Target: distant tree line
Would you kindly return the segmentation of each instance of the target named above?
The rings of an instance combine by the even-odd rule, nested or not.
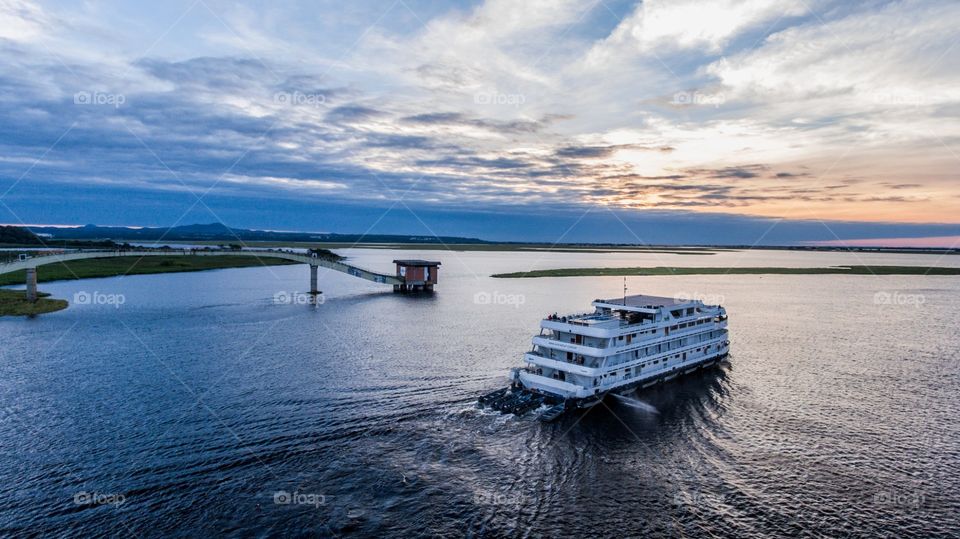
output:
[[[43,243],[40,238],[26,228],[14,226],[0,226],[0,243],[6,244],[25,245],[42,245]]]
[[[13,226],[0,226],[0,244],[13,246],[36,247],[53,247],[72,248],[129,250],[134,248],[128,243],[119,243],[109,239],[99,240],[77,240],[67,239],[41,238],[25,227]]]

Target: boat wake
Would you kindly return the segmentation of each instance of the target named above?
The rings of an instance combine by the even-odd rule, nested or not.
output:
[[[659,414],[659,412],[656,407],[638,399],[619,394],[612,395],[620,402],[629,407],[637,409],[650,413]]]

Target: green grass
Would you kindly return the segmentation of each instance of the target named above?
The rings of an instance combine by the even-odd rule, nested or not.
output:
[[[800,275],[829,274],[856,275],[960,275],[960,268],[913,266],[868,266],[856,265],[851,266],[816,267],[810,268],[758,267],[634,267],[612,268],[566,268],[495,274],[491,277],[500,278],[570,277],[575,276],[649,276],[694,275],[757,274],[777,274]]]
[[[77,260],[40,266],[37,273],[38,281],[43,282],[88,278],[197,271],[230,268],[255,267],[278,265],[296,264],[296,262],[283,259],[260,256],[198,256],[170,255],[172,256],[121,257]],[[19,271],[0,275],[0,285],[22,284],[26,281],[25,271]]]
[[[59,299],[49,299],[49,294],[43,293],[38,293],[39,299],[35,302],[30,302],[26,300],[26,294],[25,290],[10,290],[0,289],[0,316],[32,316],[56,311],[64,309],[68,306],[68,301]]]

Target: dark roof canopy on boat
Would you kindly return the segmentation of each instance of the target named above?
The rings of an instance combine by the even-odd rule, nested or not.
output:
[[[412,267],[437,266],[441,265],[441,262],[437,261],[430,261],[419,259],[399,259],[397,260],[393,260],[394,263],[405,266]]]
[[[628,295],[630,296],[608,299],[601,299],[595,300],[594,304],[602,304],[602,306],[611,308],[622,307],[648,309],[653,309],[661,307],[668,307],[682,305],[690,303],[690,300],[682,300],[671,297],[667,297],[644,295]]]

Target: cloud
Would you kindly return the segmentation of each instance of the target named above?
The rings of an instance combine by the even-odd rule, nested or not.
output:
[[[705,176],[712,178],[740,178],[744,179],[751,178],[755,178],[766,172],[769,167],[765,165],[755,164],[732,167],[727,167],[712,170],[706,169],[693,169],[686,171],[691,174]]]
[[[558,157],[571,158],[586,158],[591,159],[611,157],[618,151],[623,150],[672,152],[674,148],[667,146],[663,146],[655,148],[645,146],[637,144],[622,144],[620,145],[596,146],[567,146],[558,148],[555,153]]]
[[[787,17],[803,15],[806,10],[803,4],[784,0],[725,0],[706,2],[691,0],[650,0],[642,3],[632,15],[624,21],[613,35],[613,40],[623,41],[635,47],[640,52],[658,48],[667,50],[700,47],[711,53],[720,52],[728,42],[739,34],[758,25]]]
[[[0,5],[0,38],[16,41],[34,41],[45,33],[45,29],[51,24],[44,10],[37,4],[23,0],[1,0]]]
[[[717,76],[727,92],[738,98],[792,107],[798,116],[823,115],[849,115],[855,112],[873,112],[908,111],[913,108],[956,102],[960,94],[955,85],[958,73],[950,67],[952,38],[949,33],[960,16],[960,5],[949,2],[890,2],[879,6],[876,10],[859,12],[827,21],[818,19],[782,30],[767,37],[761,46],[728,56],[707,66],[707,73]]]
[[[414,124],[428,125],[448,127],[462,127],[477,128],[488,131],[512,133],[535,133],[545,128],[552,121],[554,117],[546,117],[540,120],[528,120],[524,119],[507,121],[484,119],[469,116],[463,113],[455,112],[435,112],[408,116],[400,120]]]
[[[199,8],[155,44],[167,26],[134,9],[132,26],[107,5],[84,4],[70,12],[56,5],[6,0],[0,6],[0,183],[4,189],[26,173],[13,192],[35,185],[54,192],[73,182],[141,193],[209,191],[211,197],[290,200],[318,195],[347,204],[378,204],[407,189],[417,200],[443,210],[460,206],[594,207],[728,212],[764,216],[954,221],[958,186],[953,148],[960,142],[958,48],[951,48],[952,30],[960,19],[960,8],[952,3],[924,1],[853,4],[831,0],[799,3],[782,0],[634,2],[619,21],[602,3],[488,1],[464,7],[405,5],[323,4],[330,16],[316,32],[294,7],[239,5],[221,13]],[[124,99],[120,106],[74,103],[79,93]]]
[[[342,105],[332,109],[326,114],[325,118],[329,121],[335,123],[347,123],[364,121],[385,114],[381,111],[370,107],[359,105]]]

